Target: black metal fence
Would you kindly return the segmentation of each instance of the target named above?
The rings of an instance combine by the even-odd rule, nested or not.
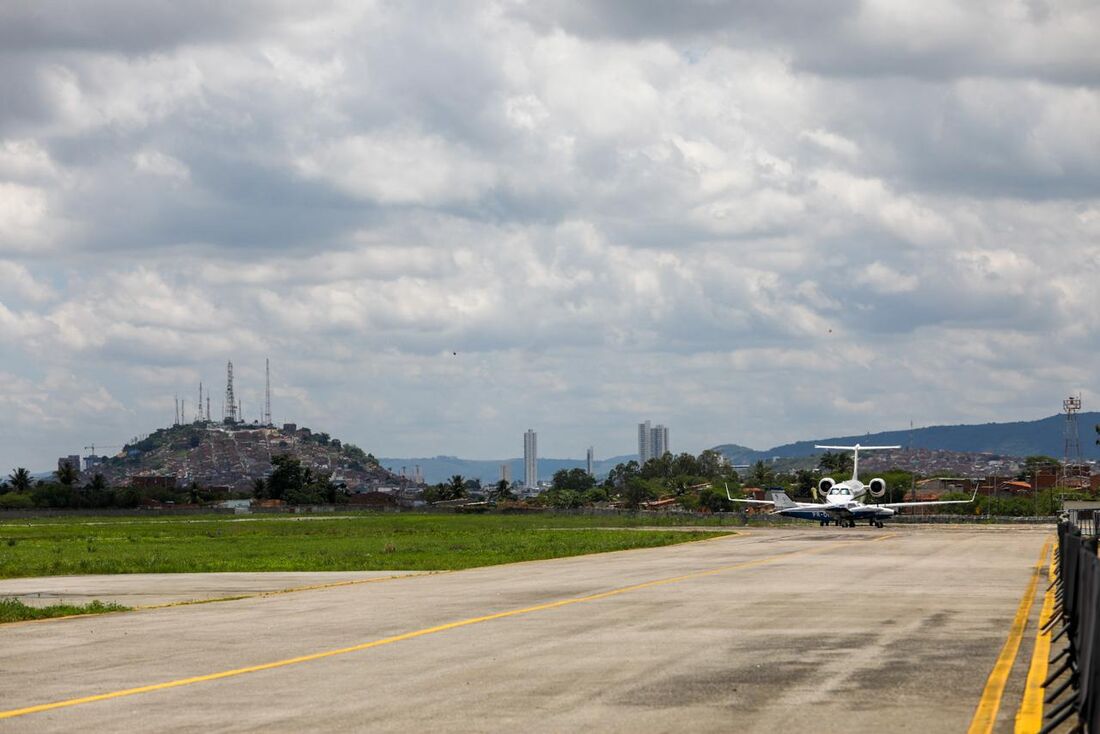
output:
[[[1055,612],[1047,624],[1048,628],[1061,627],[1052,639],[1052,645],[1061,639],[1065,640],[1063,649],[1051,659],[1052,672],[1044,682],[1046,710],[1042,734],[1053,731],[1073,718],[1075,731],[1100,732],[1100,599],[1100,559],[1097,555],[1097,539],[1083,534],[1081,528],[1067,520],[1058,525],[1058,556],[1057,575],[1051,586],[1057,586]]]

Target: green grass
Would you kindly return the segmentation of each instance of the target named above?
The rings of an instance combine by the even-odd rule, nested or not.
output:
[[[114,603],[104,603],[96,600],[84,605],[57,604],[44,607],[34,607],[28,606],[13,598],[0,598],[0,623],[78,615],[97,614],[127,610],[130,608]]]
[[[713,537],[713,531],[629,530],[633,526],[653,524],[651,518],[562,516],[550,514],[528,515],[485,515],[382,514],[297,520],[286,516],[237,518],[230,516],[194,516],[156,519],[104,517],[0,521],[0,578],[80,574],[251,571],[446,570],[628,549],[654,547]]]

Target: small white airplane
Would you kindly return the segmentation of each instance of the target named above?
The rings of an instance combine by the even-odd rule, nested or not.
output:
[[[965,504],[973,502],[976,497],[976,490],[970,500],[933,501],[869,504],[864,504],[860,499],[868,494],[875,498],[885,495],[886,481],[880,478],[874,478],[865,486],[858,478],[858,462],[860,450],[896,449],[900,446],[831,446],[819,445],[814,448],[854,451],[853,474],[851,479],[838,483],[829,477],[822,478],[814,492],[815,496],[823,496],[824,502],[794,502],[782,491],[772,492],[773,500],[753,500],[732,498],[727,485],[727,497],[734,502],[759,505],[772,505],[775,509],[771,514],[810,520],[818,520],[823,527],[834,521],[847,527],[855,527],[856,520],[867,520],[871,526],[882,528],[884,520],[894,516],[898,508],[919,506],[923,507],[952,504]]]

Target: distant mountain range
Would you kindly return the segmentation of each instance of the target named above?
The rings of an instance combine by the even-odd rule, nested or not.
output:
[[[900,445],[905,447],[992,454],[1000,456],[1019,457],[1040,454],[1061,458],[1064,453],[1064,436],[1065,416],[1060,414],[1039,420],[982,424],[937,426],[889,431],[852,436],[832,437],[788,443],[764,451],[734,444],[722,444],[714,448],[738,465],[779,457],[785,459],[801,458],[821,453],[814,444]],[[410,477],[418,464],[427,483],[438,483],[458,474],[468,478],[479,478],[484,484],[499,480],[501,464],[509,464],[513,480],[523,479],[523,460],[519,458],[492,460],[471,460],[450,456],[417,458],[379,458],[383,467],[399,473],[403,466]],[[1100,460],[1100,447],[1095,444],[1097,435],[1093,427],[1100,423],[1100,412],[1084,412],[1079,415],[1078,423],[1083,459]],[[584,459],[539,459],[539,478],[547,480],[559,469],[584,468]],[[605,476],[616,464],[636,459],[637,455],[623,455],[594,462],[596,476]]]
[[[749,463],[774,457],[787,458],[801,457],[819,453],[814,444],[831,444],[850,445],[858,442],[865,445],[900,445],[906,448],[940,449],[961,452],[976,452],[1021,457],[1038,454],[1061,458],[1065,450],[1064,428],[1066,420],[1064,415],[1056,415],[1039,420],[1001,423],[937,426],[889,431],[851,436],[831,437],[785,444],[761,451],[734,444],[723,444],[714,448],[735,463]],[[1100,460],[1100,447],[1096,443],[1097,436],[1094,426],[1100,423],[1100,412],[1083,412],[1078,416],[1079,434],[1083,459]]]

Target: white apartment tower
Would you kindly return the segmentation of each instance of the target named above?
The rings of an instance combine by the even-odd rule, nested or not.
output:
[[[590,446],[587,450],[586,461],[586,470],[589,476],[594,476],[594,448]]]
[[[511,485],[512,479],[511,465],[507,463],[502,463],[500,466],[500,480],[505,481],[509,485]]]
[[[670,453],[669,442],[669,432],[667,427],[659,424],[652,429],[651,440],[651,444],[654,458],[663,456],[666,453]]]
[[[669,439],[669,431],[667,427],[660,424],[652,426],[648,420],[643,423],[638,424],[638,446],[639,464],[644,465],[649,459],[660,457],[670,452]]]
[[[532,429],[528,429],[524,435],[524,487],[528,489],[536,489],[538,478],[537,472],[538,468],[537,449],[537,434]]]
[[[653,456],[651,439],[652,437],[652,428],[648,420],[643,423],[638,424],[638,448],[639,464],[644,465]]]

